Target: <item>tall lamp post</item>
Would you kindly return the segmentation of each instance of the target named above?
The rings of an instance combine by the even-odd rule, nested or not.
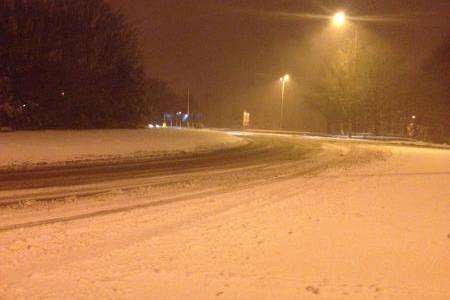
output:
[[[188,118],[187,123],[187,127],[190,127],[190,120],[191,122],[190,117],[190,88],[188,88],[187,91],[187,112]]]
[[[284,128],[283,127],[283,121],[284,103],[284,98],[286,85],[290,78],[291,77],[287,74],[280,78],[281,86],[281,99],[280,118],[280,129]]]

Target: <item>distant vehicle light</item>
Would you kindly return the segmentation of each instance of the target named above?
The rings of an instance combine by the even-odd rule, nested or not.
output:
[[[161,126],[157,124],[158,125],[155,125],[156,128],[160,128]]]
[[[154,125],[152,124],[148,124],[148,128],[154,128]]]

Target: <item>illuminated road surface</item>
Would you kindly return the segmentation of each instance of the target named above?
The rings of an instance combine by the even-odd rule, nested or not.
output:
[[[0,211],[0,299],[34,298],[235,299],[448,299],[450,270],[450,150],[318,141],[295,137],[258,137],[257,150],[253,156],[243,153],[232,158],[213,159],[201,169],[189,164],[188,173],[182,171],[132,179],[116,178],[115,189],[111,182],[97,181],[90,188],[101,186],[105,191],[97,195],[80,197],[85,181],[72,188],[73,196],[54,202],[25,202],[24,208],[3,207]],[[38,194],[64,193],[60,188],[47,185]],[[16,193],[32,197],[23,191],[3,190],[3,195]],[[40,183],[31,177],[30,182]]]

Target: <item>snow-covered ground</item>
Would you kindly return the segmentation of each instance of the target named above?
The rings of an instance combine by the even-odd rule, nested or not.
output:
[[[315,139],[331,140],[332,139],[354,141],[375,141],[384,142],[387,144],[401,145],[408,146],[415,146],[432,148],[445,149],[450,149],[450,145],[443,143],[438,143],[426,142],[418,140],[411,138],[407,138],[399,136],[384,136],[369,134],[353,134],[351,138],[346,135],[340,135],[319,133],[309,132],[305,132],[282,130],[266,130],[250,129],[246,131],[249,133],[255,132],[256,133],[278,134],[299,135]]]
[[[185,181],[170,186],[115,193],[80,200],[70,199],[64,203],[49,203],[21,209],[0,209],[0,228],[6,223],[67,216],[66,221],[8,231],[0,231],[0,299],[30,298],[79,299],[90,298],[163,299],[449,299],[450,291],[450,150],[407,147],[345,144],[333,143],[317,160],[341,158],[340,163],[326,163],[335,167],[282,179],[280,174],[292,172],[316,161],[286,162],[264,166],[258,169],[243,169],[224,175],[208,173],[201,177],[185,177]],[[247,181],[246,176],[258,179]]]
[[[120,158],[134,158],[176,154],[182,152],[210,151],[238,146],[244,144],[244,140],[223,133],[205,130],[171,129],[166,128],[162,129],[120,130],[58,131],[28,131],[5,133],[0,133],[0,168],[11,167],[21,167],[52,164],[61,164],[79,162],[88,162],[94,160],[112,160]]]

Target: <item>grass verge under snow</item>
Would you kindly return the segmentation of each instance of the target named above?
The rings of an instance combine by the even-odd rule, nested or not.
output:
[[[173,155],[184,153],[192,153],[227,149],[244,145],[246,141],[242,139],[225,133],[206,130],[174,129],[144,129],[140,130],[98,130],[76,131],[29,131],[6,133],[0,133],[0,169],[31,167],[40,165],[59,164],[130,158],[155,157]]]

